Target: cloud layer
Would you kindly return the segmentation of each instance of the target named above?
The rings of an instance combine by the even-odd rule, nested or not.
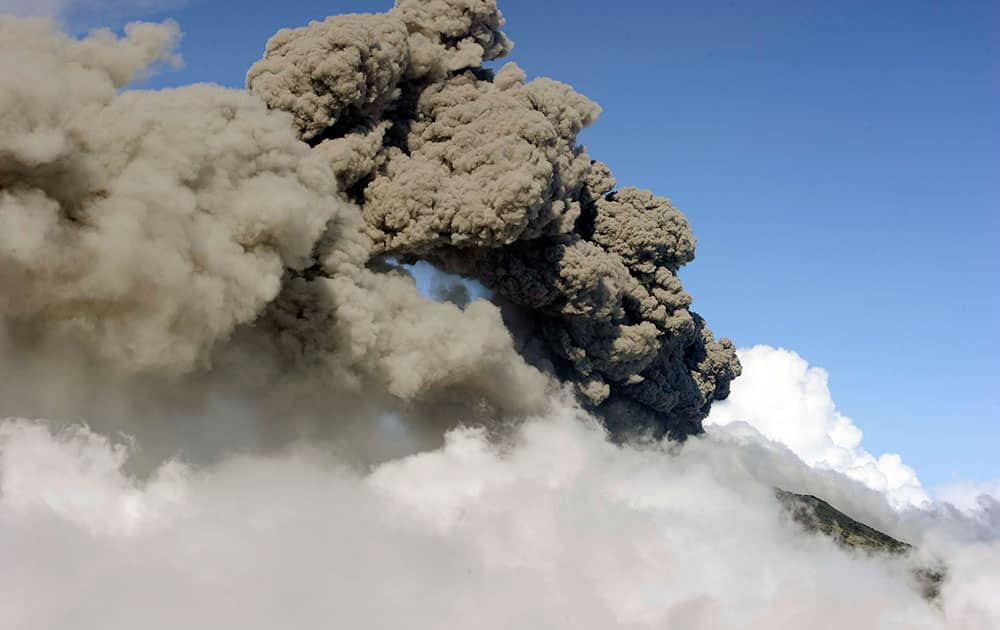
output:
[[[831,483],[857,498],[865,494],[843,477],[818,478],[788,453],[725,435],[691,440],[684,448],[613,446],[593,419],[566,406],[527,423],[502,444],[493,443],[481,429],[454,429],[441,449],[387,462],[364,474],[311,447],[301,447],[277,456],[233,456],[206,469],[170,462],[142,483],[121,472],[129,450],[85,429],[54,432],[45,424],[12,419],[0,423],[0,548],[6,561],[0,573],[0,626],[74,628],[278,627],[438,628],[443,627],[655,628],[962,628],[987,630],[1000,619],[996,604],[998,542],[963,539],[944,521],[933,526],[898,519],[889,529],[946,556],[951,572],[939,609],[922,600],[908,579],[909,562],[847,554],[826,538],[802,532],[780,509],[771,488],[775,482],[812,489]],[[876,502],[865,518],[874,522],[892,513]]]

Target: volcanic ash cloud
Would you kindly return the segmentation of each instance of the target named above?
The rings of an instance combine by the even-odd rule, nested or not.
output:
[[[494,2],[453,0],[428,3],[404,1],[385,14],[335,16],[300,28],[280,30],[267,44],[263,58],[248,71],[247,87],[274,108],[292,113],[301,137],[326,157],[349,198],[359,205],[373,256],[425,262],[483,282],[516,314],[518,345],[533,364],[573,385],[582,401],[619,434],[645,430],[682,437],[698,432],[712,401],[724,398],[740,369],[731,341],[716,340],[701,318],[689,310],[691,299],[676,276],[679,268],[694,258],[694,240],[685,217],[666,199],[633,187],[618,188],[607,166],[592,160],[576,140],[580,131],[597,120],[600,108],[565,84],[546,78],[527,81],[524,71],[510,63],[494,72],[481,64],[504,56],[512,45],[499,29],[504,21]]]
[[[228,368],[234,374],[265,361],[290,380],[307,379],[329,389],[355,388],[359,396],[409,401],[447,391],[504,413],[539,409],[551,381],[519,356],[495,306],[481,301],[463,309],[424,298],[403,270],[368,264],[375,247],[363,231],[360,208],[344,197],[328,152],[314,149],[299,139],[292,114],[268,107],[263,100],[245,91],[202,85],[159,91],[120,90],[152,64],[177,61],[173,48],[180,35],[176,24],[132,24],[121,39],[104,30],[77,41],[62,34],[48,21],[1,18],[0,27],[0,347],[19,347],[26,357],[82,352],[121,374],[172,379],[217,371],[225,354],[239,354],[245,365]],[[363,149],[352,149],[348,164],[358,161]]]
[[[620,437],[638,431],[682,437],[698,433],[712,402],[725,397],[740,368],[732,343],[715,337],[696,313],[676,274],[694,255],[694,240],[685,217],[664,197],[617,184],[605,164],[591,160],[576,136],[599,117],[599,107],[567,85],[545,78],[529,81],[519,67],[483,68],[512,49],[495,2],[453,0],[430,2],[401,1],[388,13],[338,16],[276,33],[247,75],[248,92],[204,85],[157,91],[122,90],[154,65],[176,62],[177,25],[130,24],[122,38],[100,30],[81,40],[69,38],[46,21],[2,18],[0,92],[0,341],[9,364],[80,354],[96,361],[96,370],[170,383],[222,377],[260,391],[253,379],[352,395],[366,404],[413,416],[509,417],[541,412],[550,394],[564,383]],[[438,303],[419,293],[403,264],[419,261],[479,282],[493,291],[494,301]],[[134,392],[132,380],[114,389]]]
[[[634,187],[618,187],[608,167],[591,159],[576,139],[600,109],[566,84],[527,77],[518,67],[483,68],[512,49],[495,3],[485,0],[403,0],[385,14],[341,16],[277,33],[248,75],[248,91],[201,85],[162,91],[125,91],[130,81],[159,64],[176,62],[177,25],[138,24],[73,40],[45,21],[0,18],[0,389],[0,628],[357,627],[790,628],[996,626],[996,513],[893,513],[882,496],[831,471],[811,471],[790,453],[730,427],[685,442],[628,443],[633,431],[689,437],[741,370],[730,341],[713,337],[676,275],[695,255],[687,219],[666,199]],[[774,486],[821,495],[858,518],[947,559],[949,575],[936,610],[908,583],[911,559],[862,558],[796,528],[774,498]],[[486,285],[495,301],[471,300],[451,276],[433,289],[441,304],[421,294],[403,264],[419,261]]]

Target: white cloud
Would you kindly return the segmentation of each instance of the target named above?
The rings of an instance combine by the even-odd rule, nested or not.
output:
[[[210,467],[171,469],[141,483],[122,470],[128,452],[87,429],[54,432],[44,423],[13,420],[0,423],[0,628],[148,628],[439,628],[677,628],[724,630],[728,628],[964,628],[986,630],[1000,621],[993,595],[1000,584],[997,541],[953,543],[939,549],[951,563],[941,611],[925,603],[908,584],[907,563],[845,553],[825,537],[805,534],[781,514],[771,485],[808,483],[809,469],[782,449],[729,441],[726,431],[673,448],[615,446],[580,411],[563,406],[548,417],[529,421],[504,445],[491,444],[482,430],[460,429],[450,432],[442,448],[391,461],[365,474],[305,445],[280,455],[230,456]],[[866,492],[842,477],[830,475],[849,493]],[[757,480],[763,468],[782,479]]]
[[[995,501],[1000,501],[1000,481],[977,482],[959,481],[938,486],[934,491],[935,497],[938,501],[947,502],[966,512],[974,512],[980,509],[986,498],[990,498]]]
[[[128,534],[155,523],[158,517],[183,500],[183,480],[188,468],[175,461],[165,462],[142,489],[136,488],[133,482],[121,473],[130,453],[125,443],[113,444],[104,437],[80,426],[70,426],[55,436],[42,424],[20,420],[6,420],[0,424],[0,447],[5,456],[0,458],[0,492],[5,506],[20,511],[42,509],[93,533]]]
[[[811,466],[838,471],[888,496],[896,507],[925,505],[930,501],[914,470],[903,463],[900,455],[889,453],[875,457],[861,447],[863,433],[852,421],[837,410],[829,390],[827,372],[821,368],[811,366],[797,354],[787,350],[762,345],[738,351],[743,367],[743,375],[733,383],[730,399],[715,404],[705,425],[724,425],[740,421],[748,423],[768,438],[786,446]]]

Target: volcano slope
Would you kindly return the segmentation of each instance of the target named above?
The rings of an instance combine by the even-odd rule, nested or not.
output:
[[[816,496],[789,492],[781,489],[776,489],[775,494],[788,514],[808,532],[820,534],[829,537],[845,548],[863,553],[890,556],[902,556],[914,550],[912,545],[898,540],[850,517]],[[947,576],[946,568],[940,563],[934,566],[917,567],[910,571],[914,585],[928,601],[938,601],[941,586]]]

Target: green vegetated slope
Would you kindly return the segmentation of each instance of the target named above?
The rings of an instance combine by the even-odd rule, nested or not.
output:
[[[902,556],[914,549],[912,545],[898,540],[850,517],[818,497],[776,489],[776,495],[795,521],[811,532],[818,532],[830,537],[843,547],[869,553]],[[941,585],[946,577],[946,571],[943,565],[932,567],[916,567],[911,572],[915,586],[926,599],[934,601],[939,597]]]

